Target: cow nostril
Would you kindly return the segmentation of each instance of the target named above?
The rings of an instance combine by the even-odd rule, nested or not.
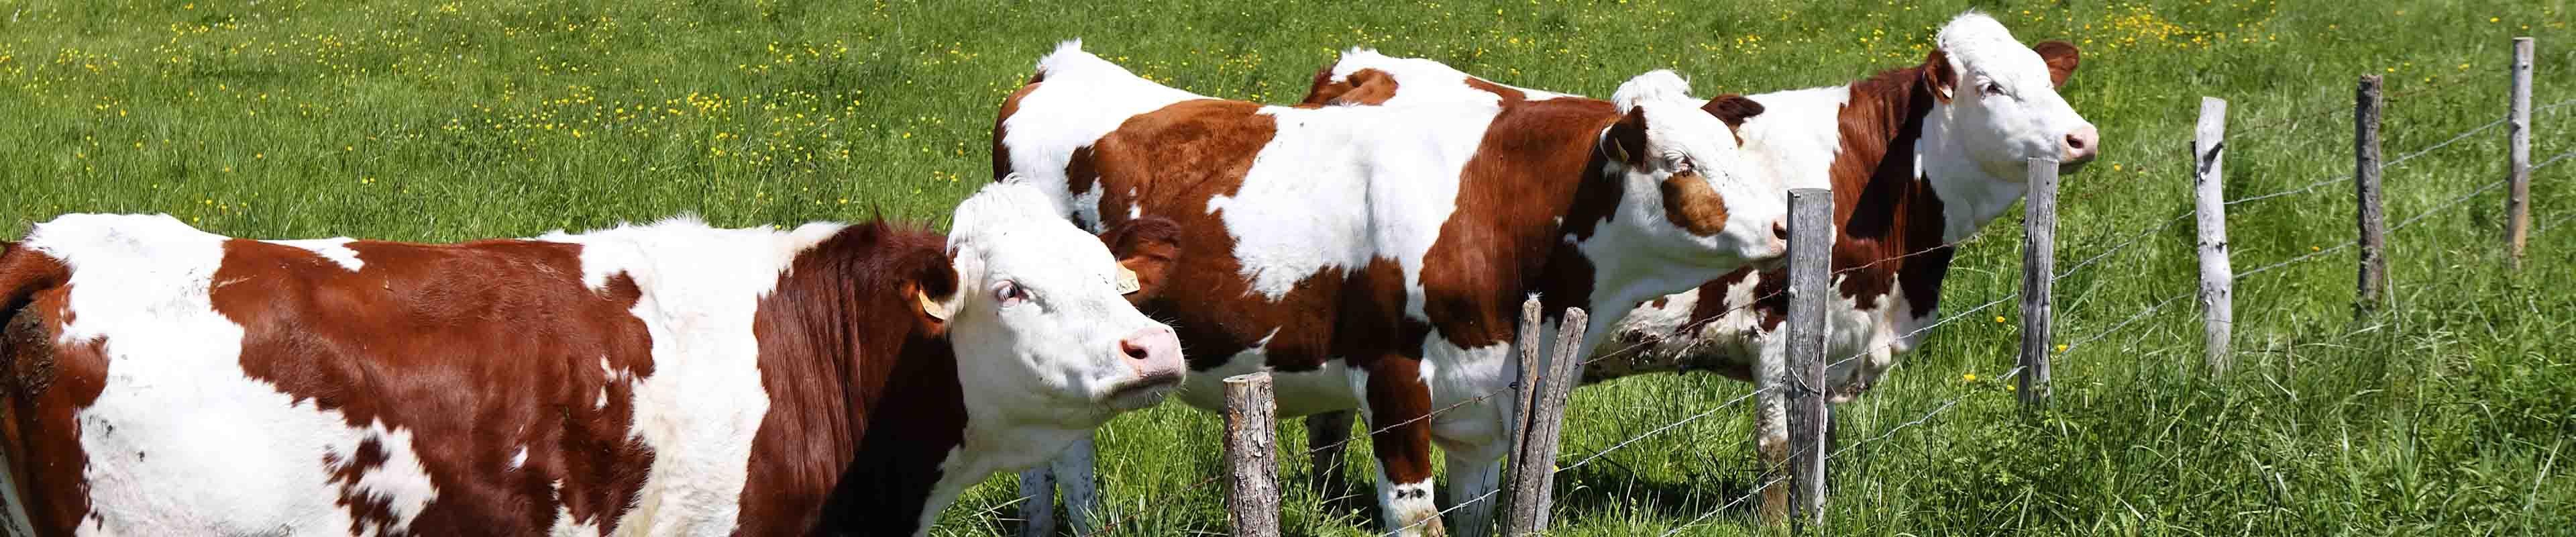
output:
[[[1123,353],[1129,358],[1139,360],[1144,360],[1150,358],[1150,351],[1146,346],[1140,345],[1133,339],[1120,341],[1120,346]]]
[[[1787,240],[1791,237],[1785,222],[1775,222],[1771,228],[1775,237],[1781,240]]]
[[[2070,135],[2066,137],[2066,144],[2072,149],[2081,150],[2086,148],[2088,144],[2082,137],[2074,135]]]

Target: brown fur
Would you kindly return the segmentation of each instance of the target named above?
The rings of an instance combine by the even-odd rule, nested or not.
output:
[[[54,345],[72,315],[68,307],[70,269],[49,256],[12,245],[0,253],[0,315],[6,315],[5,331],[0,331],[0,384],[7,384],[5,405],[0,405],[0,448],[10,453],[8,470],[18,487],[11,495],[28,503],[29,525],[43,535],[69,535],[91,515],[82,470],[91,460],[77,439],[81,426],[74,413],[92,404],[104,391],[107,369],[104,338]]]

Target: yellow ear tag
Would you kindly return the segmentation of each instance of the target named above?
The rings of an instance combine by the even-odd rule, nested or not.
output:
[[[1135,293],[1142,288],[1137,274],[1123,265],[1119,267],[1115,284],[1122,295]]]
[[[925,293],[916,292],[916,295],[922,309],[925,313],[938,320],[947,321],[952,313],[947,305],[932,299]]]

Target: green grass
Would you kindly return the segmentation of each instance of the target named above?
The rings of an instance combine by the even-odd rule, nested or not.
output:
[[[2104,131],[2105,160],[2064,181],[2060,266],[2070,266],[2189,211],[2187,139],[2200,95],[2232,101],[2228,189],[2239,196],[2286,189],[2351,171],[2349,104],[2355,74],[2389,76],[2388,155],[2406,154],[2502,116],[2508,37],[2540,37],[2539,103],[2576,98],[2565,1],[2270,2],[2161,0],[2035,6],[1926,2],[1427,2],[1199,6],[1162,0],[1095,6],[1068,3],[752,1],[245,2],[0,0],[0,203],[0,236],[66,211],[167,212],[219,233],[264,237],[356,236],[431,241],[534,234],[693,213],[732,227],[887,215],[932,221],[988,177],[989,120],[1038,55],[1066,37],[1163,82],[1212,95],[1277,102],[1298,98],[1311,72],[1349,45],[1433,58],[1514,84],[1599,95],[1645,69],[1677,68],[1705,95],[1830,84],[1920,58],[1933,27],[1968,6],[1992,9],[2025,40],[2076,40],[2085,62],[2064,95]],[[2362,535],[2569,534],[2576,503],[2576,290],[2568,287],[2576,226],[2537,233],[2523,271],[2506,270],[2498,244],[2501,195],[2492,191],[2391,235],[2395,303],[2385,313],[2353,320],[2351,253],[2340,252],[2240,282],[2236,372],[2212,381],[2200,369],[2196,307],[2185,299],[2059,358],[2051,410],[2024,414],[2001,383],[2019,341],[2009,302],[1942,328],[1874,393],[1837,411],[1846,446],[1958,401],[1948,412],[1859,447],[1838,463],[1830,531],[1837,534]],[[1555,535],[1661,533],[1746,493],[1755,476],[1747,415],[1731,408],[1639,442],[1561,478]],[[1221,489],[1195,485],[1218,470],[1217,419],[1169,404],[1118,420],[1104,431],[1102,474],[1123,535],[1223,533]],[[2059,283],[2060,342],[2093,336],[2194,285],[2191,228],[2169,227]],[[1579,457],[1741,396],[1749,387],[1717,378],[1660,376],[1582,389],[1570,414],[1564,452]],[[2352,240],[2348,185],[2231,207],[2236,266],[2244,270]],[[2502,176],[2504,133],[2500,127],[2389,170],[2387,206],[2393,224]],[[1956,312],[2018,290],[2017,216],[1964,249],[1943,300]],[[936,535],[993,535],[1008,528],[1009,477],[997,476],[949,509]],[[1323,508],[1310,491],[1291,485],[1290,533],[1359,536],[1375,526],[1366,513]],[[2535,221],[2558,222],[2576,201],[2576,162],[2536,172]],[[2569,151],[2573,106],[2536,118],[2536,156]],[[1740,505],[1681,532],[1692,536],[1755,533]],[[1289,424],[1284,449],[1302,449],[1302,431]],[[1305,467],[1291,463],[1282,477],[1302,484]]]

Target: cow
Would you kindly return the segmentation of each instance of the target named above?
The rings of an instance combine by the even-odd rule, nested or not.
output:
[[[923,535],[939,510],[988,473],[1038,463],[1114,415],[1157,404],[1186,373],[1175,334],[1121,297],[1121,275],[1169,254],[1176,227],[1146,220],[1103,237],[1143,253],[1123,260],[1052,213],[1052,202],[1029,186],[992,184],[957,207],[949,236],[884,221],[718,230],[691,218],[530,239],[426,244],[337,239],[265,241],[211,235],[163,215],[66,215],[38,225],[1,259],[0,434],[7,525],[17,535]]]
[[[1445,534],[1431,491],[1433,442],[1446,454],[1458,533],[1479,536],[1487,530],[1514,408],[1503,402],[1517,372],[1508,350],[1520,300],[1536,292],[1554,312],[1570,305],[1615,312],[1750,264],[1774,262],[1785,250],[1784,187],[1766,177],[1739,173],[1726,122],[1700,111],[1681,76],[1659,70],[1632,79],[1609,101],[1578,99],[1417,106],[1273,106],[1208,98],[1144,80],[1068,42],[1039,61],[1036,76],[1004,101],[994,131],[996,176],[1022,174],[1054,196],[1063,212],[1093,227],[1150,217],[1167,217],[1185,230],[1172,266],[1155,274],[1166,294],[1143,302],[1145,310],[1172,321],[1190,355],[1192,373],[1177,398],[1202,409],[1219,409],[1217,378],[1254,371],[1272,372],[1280,416],[1358,409],[1373,424],[1379,500],[1387,528],[1410,534]],[[1588,324],[1606,334],[1611,317]],[[1071,464],[1089,460],[1078,443]]]
[[[1957,242],[1978,233],[2023,196],[2026,158],[2052,157],[2070,174],[2099,154],[2099,133],[2057,93],[2080,64],[2076,46],[2056,40],[2026,47],[1991,17],[1971,10],[1944,25],[1925,61],[1847,84],[1751,95],[1764,112],[1747,117],[1737,109],[1748,101],[1721,96],[1702,107],[1714,116],[1731,117],[1741,149],[1761,172],[1779,175],[1797,186],[1834,190],[1836,234],[1831,266],[1836,299],[1828,304],[1829,401],[1844,402],[1866,391],[1900,356],[1918,344],[1938,318],[1937,299]],[[1777,377],[1784,355],[1785,273],[1745,268],[1686,291],[1638,305],[1616,325],[1611,338],[1584,367],[1587,384],[1651,372],[1710,371],[1741,380]],[[1324,73],[1356,73],[1337,86],[1320,75],[1307,101],[1330,105],[1368,105],[1350,94],[1388,102],[1490,102],[1533,91],[1490,83],[1427,60],[1347,53]],[[1768,390],[1758,396],[1756,446],[1775,476],[1785,467],[1788,450],[1782,393]],[[1766,488],[1761,513],[1775,521],[1786,507],[1786,486]]]

